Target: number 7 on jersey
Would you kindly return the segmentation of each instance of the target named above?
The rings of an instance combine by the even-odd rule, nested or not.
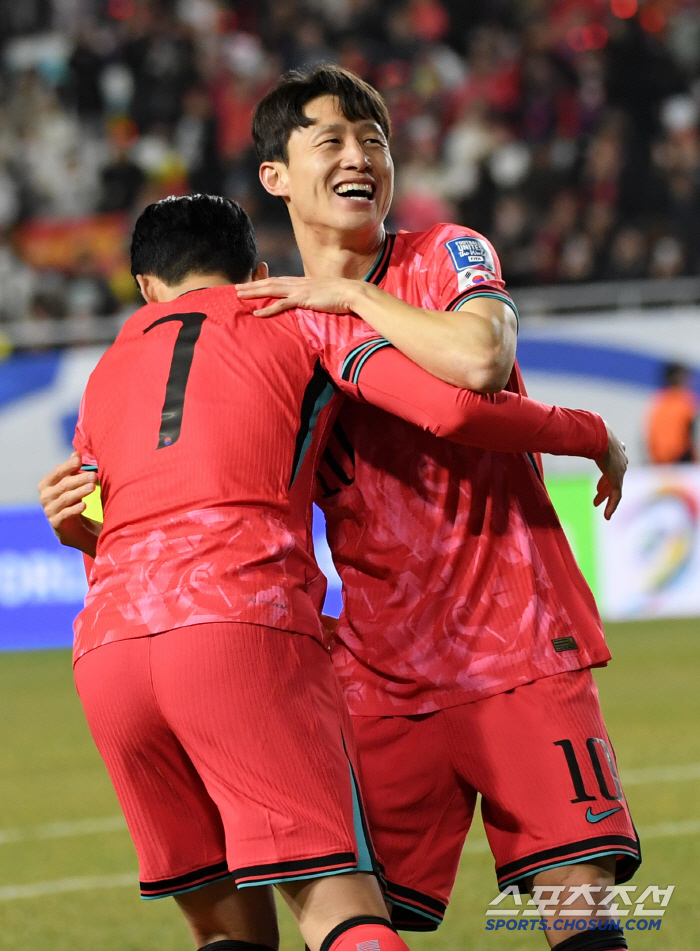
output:
[[[174,346],[161,416],[161,422],[157,449],[168,447],[175,443],[180,435],[186,389],[195,349],[206,314],[200,313],[179,313],[160,318],[143,330],[144,335],[160,324],[177,321],[181,323]]]

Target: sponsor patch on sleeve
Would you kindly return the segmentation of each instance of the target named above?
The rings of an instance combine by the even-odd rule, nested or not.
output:
[[[459,273],[473,267],[485,268],[489,272],[495,273],[496,269],[492,253],[486,242],[477,238],[465,236],[453,239],[445,243],[456,271]]]

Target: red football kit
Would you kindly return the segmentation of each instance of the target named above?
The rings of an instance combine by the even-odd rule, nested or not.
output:
[[[363,826],[353,767],[353,742],[318,620],[325,584],[311,552],[311,503],[315,472],[342,393],[373,400],[434,432],[479,445],[574,452],[597,457],[608,447],[605,426],[595,414],[548,407],[512,394],[486,398],[432,379],[356,318],[292,311],[266,321],[252,316],[253,304],[240,302],[232,286],[190,291],[171,303],[147,305],[131,317],[88,380],[74,442],[86,465],[96,465],[105,515],[84,609],[76,621],[76,681],[92,733],[110,772],[139,854],[142,895],[157,898],[232,875],[240,886],[376,868]]]
[[[331,653],[356,725],[370,823],[388,875],[390,897],[406,906],[407,916],[397,907],[395,921],[429,928],[441,919],[454,879],[468,823],[443,824],[445,788],[426,799],[420,778],[449,770],[456,798],[472,780],[497,809],[494,786],[478,785],[483,776],[498,776],[504,802],[523,802],[513,834],[492,840],[501,885],[539,868],[575,861],[584,851],[628,857],[618,863],[618,874],[628,877],[639,860],[638,844],[626,810],[615,810],[601,826],[591,826],[578,805],[579,830],[572,840],[570,824],[544,821],[558,814],[557,802],[569,807],[571,778],[560,748],[559,773],[552,773],[548,746],[540,757],[542,786],[549,791],[528,804],[517,794],[519,775],[506,767],[509,757],[502,745],[485,739],[506,735],[504,726],[488,721],[479,739],[471,719],[443,734],[461,737],[464,755],[481,748],[481,770],[467,773],[454,764],[453,748],[426,739],[409,717],[457,708],[450,716],[476,716],[467,706],[569,671],[604,665],[610,659],[595,601],[576,563],[545,489],[539,458],[520,452],[492,452],[443,441],[377,408],[346,401],[319,469],[317,502],[325,512],[330,547],[343,584],[344,605]],[[492,296],[511,306],[494,249],[481,234],[445,223],[422,233],[390,234],[367,280],[414,306],[443,312],[468,307],[470,299]],[[581,702],[595,705],[580,721],[599,723],[597,738],[607,743],[593,687]],[[568,708],[561,736],[580,742]],[[532,809],[541,811],[548,838],[534,833]],[[507,390],[526,394],[517,364]],[[411,815],[397,806],[413,794],[422,807]],[[433,835],[440,825],[444,839],[438,848]],[[410,785],[409,764],[414,763],[415,789]],[[543,730],[530,739],[545,743]],[[544,722],[553,712],[539,707]],[[471,820],[473,801],[463,809]],[[537,705],[548,688],[537,691]],[[506,789],[508,775],[517,788]]]

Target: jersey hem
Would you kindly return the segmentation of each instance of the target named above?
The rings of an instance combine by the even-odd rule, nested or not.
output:
[[[615,880],[619,885],[631,879],[641,864],[641,853],[639,840],[624,835],[610,835],[594,837],[535,853],[497,868],[498,887],[502,891],[515,884],[521,892],[526,891],[523,881],[535,874],[553,868],[585,862],[595,858],[613,855],[618,857]]]
[[[146,900],[157,899],[196,890],[217,881],[232,877],[226,862],[222,861],[213,865],[197,869],[191,872],[161,880],[139,882],[141,897]]]
[[[384,717],[391,716],[413,716],[426,714],[453,707],[475,702],[499,695],[508,691],[549,677],[582,670],[607,666],[612,656],[608,652],[607,656],[593,657],[573,667],[565,667],[536,676],[530,674],[498,685],[492,689],[479,692],[472,691],[456,691],[442,697],[439,691],[427,690],[428,698],[408,701],[397,700],[388,700],[384,703],[373,701],[362,702],[354,701],[345,691],[346,683],[352,685],[354,681],[344,679],[337,670],[348,707],[352,716]]]
[[[151,632],[147,631],[137,632],[129,636],[111,639],[85,648],[78,651],[74,647],[74,654],[72,664],[73,668],[81,658],[94,650],[105,647],[123,640],[128,640],[166,635],[172,631],[207,624],[229,624],[252,625],[299,636],[311,637],[323,646],[323,631],[319,628],[319,632],[304,631],[256,620],[245,620],[237,618],[218,617],[220,618],[196,619],[161,631]]]
[[[358,867],[358,859],[354,852],[338,853],[306,859],[247,867],[230,871],[226,862],[221,863],[168,879],[156,881],[140,882],[141,898],[150,900],[177,895],[193,891],[220,880],[233,879],[240,888],[341,874],[356,871]]]
[[[275,883],[306,878],[321,877],[327,875],[357,870],[358,858],[355,852],[344,852],[305,859],[247,867],[235,870],[232,874],[238,886],[242,887],[258,885],[264,883]]]
[[[442,922],[446,909],[446,903],[425,894],[390,881],[385,881],[385,895],[393,904],[391,915],[392,924],[399,929],[407,931],[435,931]]]

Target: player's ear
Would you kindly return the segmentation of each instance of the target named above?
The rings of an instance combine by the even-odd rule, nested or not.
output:
[[[269,269],[267,263],[261,261],[257,266],[253,272],[251,277],[251,281],[255,281],[266,280],[269,276]]]
[[[148,303],[148,301],[146,286],[146,280],[143,275],[137,274],[135,278],[139,288],[139,290],[145,302]]]
[[[158,280],[151,275],[146,275],[136,274],[136,280],[141,294],[146,304],[159,302],[158,301],[157,291],[155,283]]]
[[[273,162],[263,162],[260,167],[259,172],[260,181],[267,192],[277,197],[289,197],[289,193],[287,177],[287,166],[282,162],[277,161]]]

